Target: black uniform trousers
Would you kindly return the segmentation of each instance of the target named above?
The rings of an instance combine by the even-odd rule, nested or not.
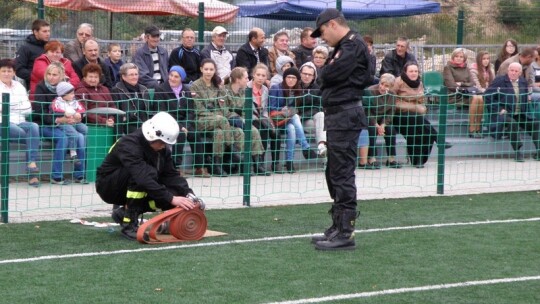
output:
[[[331,198],[334,200],[334,206],[339,210],[352,210],[356,211],[357,201],[357,190],[355,182],[355,173],[357,157],[357,150],[358,138],[362,127],[366,127],[366,120],[363,108],[360,106],[335,112],[325,110],[325,126],[327,130],[327,165],[325,173],[327,184]]]

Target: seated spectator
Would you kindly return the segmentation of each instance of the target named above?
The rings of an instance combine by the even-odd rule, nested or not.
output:
[[[396,77],[400,77],[405,64],[409,62],[416,62],[416,58],[413,54],[409,53],[409,42],[408,38],[404,37],[399,37],[396,42],[396,49],[392,50],[386,54],[382,62],[380,71],[379,75],[386,73],[390,73]]]
[[[45,46],[45,53],[41,55],[35,60],[32,72],[30,79],[30,99],[32,96],[38,83],[44,79],[45,70],[49,66],[51,62],[61,62],[64,66],[66,77],[66,81],[68,81],[75,87],[79,84],[80,80],[73,67],[71,62],[67,59],[62,57],[63,49],[64,48],[62,43],[56,40],[48,42]]]
[[[469,138],[482,138],[481,123],[483,115],[483,109],[484,105],[482,96],[478,95],[479,91],[475,86],[472,73],[467,64],[467,56],[463,48],[457,48],[452,52],[451,59],[444,68],[443,74],[445,87],[446,86],[450,92],[456,92],[456,103],[467,103],[469,100]]]
[[[233,54],[226,48],[225,43],[227,39],[228,33],[224,27],[220,26],[216,26],[212,32],[212,39],[211,43],[204,48],[201,52],[201,59],[209,58],[215,61],[218,67],[218,75],[222,80],[229,76],[232,69],[235,65],[235,60]]]
[[[169,59],[167,50],[163,47],[159,45],[160,41],[160,30],[156,26],[152,25],[145,28],[145,33],[144,38],[146,43],[137,50],[132,58],[132,62],[138,66],[139,70],[139,80],[140,84],[148,88],[155,88],[162,83],[167,82],[168,70],[168,65]]]
[[[248,35],[248,42],[241,46],[238,50],[236,57],[236,66],[242,66],[247,68],[251,80],[252,78],[252,72],[253,67],[259,63],[262,63],[268,66],[269,62],[268,57],[269,56],[268,51],[264,46],[266,38],[265,33],[262,29],[256,27],[251,29]]]
[[[302,97],[298,108],[299,110],[299,115],[303,124],[304,130],[310,128],[315,130],[315,138],[318,145],[317,153],[319,157],[325,157],[327,152],[326,141],[326,132],[324,129],[324,114],[322,106],[322,102],[319,85],[316,83],[317,73],[315,65],[311,62],[307,62],[301,66],[300,71],[301,79],[300,86],[302,90]]]
[[[369,163],[369,134],[367,129],[362,129],[359,135],[357,147],[358,151],[358,168],[366,170],[377,170],[381,168],[380,163],[376,162]]]
[[[83,77],[82,70],[86,64],[92,63],[100,65],[102,70],[102,74],[100,76],[100,83],[110,89],[113,85],[111,76],[111,72],[107,65],[103,61],[99,56],[99,45],[96,41],[92,39],[88,39],[83,46],[83,57],[77,61],[73,62],[73,67],[80,80]]]
[[[68,42],[65,46],[64,57],[72,62],[76,62],[77,61],[84,57],[83,47],[85,42],[89,39],[93,39],[93,25],[87,23],[83,23],[79,25],[79,26],[76,32],[76,38]]]
[[[244,109],[246,101],[245,98],[245,89],[247,88],[248,78],[247,69],[243,67],[236,67],[231,72],[230,77],[225,80],[224,90],[226,94],[223,98],[224,102],[219,104],[226,115],[232,127],[236,127],[243,130],[244,126]],[[266,170],[264,166],[264,153],[265,151],[261,141],[261,136],[258,129],[252,125],[251,128],[251,155],[253,163],[253,170],[256,175],[271,175]],[[237,121],[238,123],[233,123]]]
[[[50,106],[50,111],[57,117],[64,117],[67,119],[73,119],[80,122],[72,124],[60,124],[58,127],[62,128],[66,134],[70,134],[72,136],[68,136],[68,148],[71,159],[74,164],[78,164],[82,161],[78,157],[77,150],[78,142],[82,141],[86,142],[86,138],[88,131],[87,126],[81,122],[83,116],[86,110],[84,106],[75,98],[74,88],[69,82],[60,82],[57,86],[56,90],[57,92],[57,97],[55,98]],[[99,80],[99,76],[97,76],[97,80]]]
[[[407,151],[409,162],[417,168],[423,168],[428,159],[431,152],[433,143],[437,141],[437,133],[425,116],[427,112],[427,108],[424,104],[424,91],[422,82],[419,76],[419,69],[416,63],[413,62],[405,64],[401,76],[396,79],[394,86],[394,90],[397,96],[396,101],[396,112],[392,122],[398,133],[402,134],[405,138],[407,143]]]
[[[96,64],[88,64],[83,69],[83,78],[80,84],[76,88],[75,92],[78,99],[83,102],[87,110],[90,110],[96,108],[117,108],[112,98],[109,89],[99,82],[100,75],[102,75],[101,66]],[[86,122],[92,124],[103,125],[109,127],[115,127],[116,115],[99,114],[89,113],[86,116]]]
[[[111,89],[111,95],[116,104],[117,108],[125,112],[125,115],[117,123],[119,126],[119,134],[129,134],[135,131],[141,127],[143,122],[148,118],[147,113],[149,110],[148,106],[143,98],[147,91],[147,88],[139,83],[139,68],[133,63],[126,63],[119,69],[121,80]]]
[[[32,113],[32,108],[25,89],[23,85],[17,81],[13,80],[15,73],[14,64],[13,60],[7,59],[0,59],[0,94],[6,93],[10,95],[9,100],[10,104],[9,127],[9,135],[10,141],[14,141],[26,144],[26,161],[27,163],[26,170],[28,174],[28,185],[35,187],[40,187],[39,170],[37,166],[38,154],[40,142],[39,127],[36,123],[26,121],[26,116]],[[0,107],[0,124],[1,122],[1,114],[2,109]]]
[[[276,59],[276,60],[275,64],[277,73],[270,79],[270,87],[281,83],[283,82],[283,72],[289,68],[294,67],[294,61],[291,57],[287,56],[281,56]]]
[[[376,76],[376,57],[374,53],[373,44],[374,42],[372,36],[368,35],[364,35],[366,36],[363,36],[363,39],[366,44],[368,48],[369,54],[368,56],[370,64],[369,69],[369,73],[373,79],[373,84],[377,84],[379,80]]]
[[[120,67],[125,63],[122,59],[122,52],[120,44],[116,43],[112,43],[107,46],[108,56],[104,61],[105,65],[110,68],[112,84],[113,86],[120,81],[120,71],[119,73]]]
[[[189,87],[189,85],[194,81],[201,77],[200,66],[202,57],[198,47],[195,47],[195,33],[191,28],[187,28],[182,31],[182,44],[178,47],[172,50],[168,62],[168,67],[170,68],[175,65],[183,67],[186,73],[186,78],[181,80]]]
[[[322,69],[326,63],[329,53],[328,48],[324,46],[317,46],[313,51],[313,57],[312,61],[316,68],[317,74],[318,75],[320,75]],[[321,83],[320,78],[317,78],[317,83],[320,87]]]
[[[241,164],[241,151],[243,151],[244,138],[244,134],[241,129],[231,127],[220,106],[220,102],[224,103],[223,97],[225,93],[220,87],[221,81],[217,75],[217,66],[213,60],[208,58],[202,60],[201,67],[202,77],[195,81],[192,85],[190,89],[194,94],[194,104],[196,119],[196,127],[198,132],[211,132],[213,139],[213,165],[211,168],[211,174],[217,176],[227,176],[227,173],[222,170],[223,158],[226,147],[231,151],[233,159],[232,163]]]
[[[503,45],[495,62],[495,73],[497,73],[497,75],[501,64],[507,59],[518,54],[519,50],[518,47],[518,43],[513,39],[507,39]]]
[[[252,88],[253,104],[253,124],[259,131],[264,149],[266,152],[268,149],[268,145],[270,144],[272,163],[278,163],[280,158],[280,153],[281,141],[272,122],[269,117],[268,110],[268,101],[269,91],[265,84],[269,75],[269,69],[265,64],[259,63],[253,69],[253,79],[248,82],[248,87]]]
[[[369,155],[370,159],[368,164],[373,167],[380,167],[377,161],[376,142],[377,136],[383,136],[385,141],[386,150],[388,158],[386,162],[387,167],[399,169],[403,166],[396,159],[396,131],[392,124],[395,108],[393,87],[395,82],[395,77],[388,73],[381,75],[379,84],[374,85],[366,89],[366,95],[372,96],[365,106],[366,115],[368,119],[369,147]]]
[[[269,94],[269,105],[270,115],[276,128],[285,128],[287,137],[286,142],[286,150],[285,172],[292,173],[296,172],[293,162],[294,158],[295,143],[298,142],[301,146],[303,153],[305,159],[312,159],[317,158],[317,154],[312,150],[305,136],[302,124],[297,113],[298,98],[302,93],[300,85],[300,72],[294,67],[285,71],[283,76],[284,78],[282,83],[271,87]],[[281,171],[274,163],[274,172]]]
[[[282,31],[275,34],[273,38],[273,46],[268,49],[269,66],[270,70],[272,76],[276,75],[278,72],[276,65],[276,61],[278,57],[283,56],[288,56],[294,60],[295,60],[295,56],[293,52],[289,50],[289,36],[286,32]]]
[[[497,71],[497,76],[506,75],[508,71],[508,68],[511,63],[520,63],[523,70],[521,76],[525,78],[529,87],[533,87],[534,83],[534,71],[531,64],[535,61],[538,56],[538,52],[533,48],[528,47],[523,49],[520,53],[509,58],[504,61],[499,68],[498,73]]]
[[[507,129],[509,133],[511,146],[515,152],[514,158],[516,162],[524,162],[524,154],[520,150],[522,146],[521,137],[521,131],[522,129],[531,135],[537,151],[533,159],[540,161],[540,122],[529,116],[527,112],[528,96],[528,86],[523,77],[520,77],[522,73],[522,66],[518,63],[514,62],[509,65],[506,75],[501,75],[496,77],[485,92],[486,100],[486,105],[489,112],[490,120],[490,129],[495,139],[501,139],[503,129]]]
[[[41,135],[43,138],[52,140],[54,144],[51,177],[51,183],[61,185],[67,185],[71,183],[70,179],[65,179],[63,175],[63,163],[67,150],[68,140],[74,137],[74,134],[67,134],[59,125],[64,124],[68,124],[72,125],[80,122],[80,120],[76,120],[75,117],[68,118],[64,116],[57,117],[49,111],[52,101],[57,97],[56,88],[59,83],[65,78],[64,67],[60,62],[52,62],[46,70],[44,80],[37,85],[34,96],[34,100],[32,104],[33,112],[33,121],[40,125]],[[82,183],[86,182],[84,175],[85,152],[86,148],[84,141],[80,141],[77,136],[77,148],[78,162],[74,163],[74,169],[73,174],[75,182]]]
[[[493,64],[490,63],[490,54],[486,51],[478,51],[476,58],[476,62],[472,64],[470,69],[472,78],[474,83],[474,86],[478,89],[480,93],[484,93],[485,91],[493,80],[495,76],[494,71]]]
[[[50,25],[47,21],[41,19],[37,19],[32,22],[32,34],[28,35],[22,45],[17,49],[16,54],[15,67],[16,75],[23,80],[23,85],[27,88],[29,88],[31,75],[35,59],[45,52],[44,48],[45,44],[49,41],[51,32]]]
[[[182,155],[186,140],[189,140],[194,160],[195,176],[209,178],[210,176],[204,164],[204,146],[200,135],[195,130],[195,116],[192,96],[190,90],[182,84],[182,79],[186,77],[185,70],[179,66],[172,66],[169,72],[168,82],[161,84],[156,90],[154,99],[158,104],[158,111],[170,113],[180,125],[180,132],[176,142],[172,147],[172,156],[176,166],[178,168],[183,164]]]
[[[308,62],[312,61],[313,53],[314,48],[317,46],[317,39],[310,36],[314,29],[310,27],[305,27],[302,31],[300,35],[300,45],[291,51],[295,54],[295,66],[299,67]]]

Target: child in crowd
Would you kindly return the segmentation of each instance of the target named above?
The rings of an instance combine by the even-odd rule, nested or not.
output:
[[[56,88],[58,97],[54,99],[51,105],[51,112],[56,113],[61,113],[72,123],[62,124],[61,126],[69,137],[68,146],[70,157],[77,166],[80,161],[77,156],[76,144],[75,137],[81,135],[86,137],[87,131],[87,126],[83,123],[81,123],[82,116],[86,111],[83,105],[79,101],[75,99],[74,87],[68,82],[60,82]]]
[[[110,43],[108,46],[108,58],[104,59],[105,64],[109,67],[111,72],[112,80],[113,85],[120,81],[120,74],[119,72],[120,68],[124,63],[122,59],[122,52],[120,44],[116,43]]]

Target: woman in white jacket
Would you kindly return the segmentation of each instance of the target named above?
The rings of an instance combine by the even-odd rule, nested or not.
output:
[[[10,122],[9,133],[10,141],[14,141],[21,142],[26,144],[26,155],[28,179],[29,186],[37,187],[40,185],[39,178],[39,169],[36,164],[38,156],[38,151],[40,142],[39,127],[36,123],[26,121],[26,116],[32,112],[31,104],[26,91],[22,84],[17,81],[13,80],[15,74],[13,61],[9,59],[2,59],[0,62],[0,94],[6,93],[10,94],[10,113],[9,118]]]

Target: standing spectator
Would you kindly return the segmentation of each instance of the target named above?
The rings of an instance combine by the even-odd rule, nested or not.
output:
[[[397,77],[401,75],[403,67],[408,62],[416,62],[414,55],[408,52],[409,48],[409,42],[408,38],[404,37],[399,37],[396,42],[396,49],[391,51],[386,54],[382,62],[382,65],[379,74],[389,73]]]
[[[216,26],[212,32],[212,42],[204,48],[201,52],[201,59],[209,58],[215,61],[217,65],[218,69],[218,76],[223,80],[230,75],[231,70],[235,65],[234,58],[230,51],[225,47],[225,43],[227,39],[228,33],[224,27],[220,26]]]
[[[26,144],[26,159],[27,165],[26,170],[28,174],[28,185],[35,187],[39,187],[40,183],[39,178],[39,169],[36,163],[38,159],[38,154],[40,142],[39,127],[36,123],[26,121],[26,116],[32,112],[32,108],[25,89],[22,84],[17,81],[13,80],[15,74],[13,61],[9,59],[2,59],[0,62],[0,94],[7,93],[10,95],[9,135],[10,141],[16,141]],[[0,110],[0,124],[1,120],[1,108]]]
[[[121,80],[115,85],[111,91],[111,95],[117,104],[117,108],[125,112],[125,116],[118,122],[120,130],[119,129],[119,134],[129,134],[141,127],[143,122],[147,120],[147,111],[149,110],[148,106],[143,98],[147,93],[147,88],[139,83],[139,68],[133,63],[125,63],[120,69]]]
[[[295,56],[293,52],[289,50],[289,37],[287,33],[282,31],[275,34],[273,40],[273,46],[269,48],[268,53],[269,51],[269,64],[271,75],[272,76],[276,75],[278,72],[276,69],[276,61],[278,57],[283,56],[288,56],[294,60],[295,60]]]
[[[68,81],[75,87],[79,84],[80,80],[72,65],[71,61],[67,59],[62,57],[62,53],[64,47],[60,41],[54,40],[49,42],[45,46],[45,53],[41,55],[35,60],[31,76],[30,87],[30,99],[33,100],[32,96],[38,83],[42,81],[44,78],[46,68],[50,65],[51,62],[59,62],[63,64],[65,71],[66,81]]]
[[[471,65],[471,70],[472,78],[475,84],[475,86],[479,91],[479,92],[483,94],[495,77],[493,64],[490,63],[490,54],[486,51],[478,51],[476,58],[476,62]]]
[[[193,30],[189,28],[185,28],[182,32],[182,44],[178,47],[172,50],[168,62],[168,66],[169,70],[172,66],[181,66],[185,71],[187,76],[182,80],[184,85],[190,86],[193,81],[197,80],[201,76],[200,65],[202,59],[199,49],[195,47],[195,34]]]
[[[120,71],[119,73],[120,67],[125,63],[122,59],[122,52],[120,44],[116,43],[110,43],[107,48],[108,52],[108,57],[104,61],[105,65],[109,66],[111,76],[112,84],[113,86],[120,81]]]
[[[87,23],[83,23],[79,25],[79,26],[76,32],[76,39],[72,40],[65,45],[64,53],[64,57],[68,59],[72,62],[75,62],[79,60],[84,57],[83,47],[85,42],[89,39],[93,39],[93,25]]]
[[[75,92],[77,98],[83,102],[87,110],[90,110],[96,108],[116,108],[115,104],[112,99],[109,89],[103,85],[99,83],[99,77],[102,73],[100,65],[90,63],[83,68],[83,78],[80,84],[76,88]],[[114,128],[116,119],[115,115],[97,114],[89,113],[86,117],[87,123],[109,126]]]
[[[83,76],[82,70],[87,64],[92,63],[100,65],[102,72],[100,76],[100,83],[104,85],[108,88],[112,88],[112,83],[111,72],[107,65],[103,61],[99,56],[99,46],[97,42],[93,39],[88,39],[83,46],[83,57],[77,61],[73,63],[73,66],[75,71],[81,80]]]
[[[310,27],[305,27],[302,31],[300,35],[301,44],[292,51],[295,56],[295,66],[300,67],[307,62],[312,61],[313,51],[317,44],[317,39],[310,36],[314,29]]]
[[[17,77],[21,78],[24,82],[25,87],[29,88],[30,84],[31,72],[32,72],[35,59],[45,52],[44,47],[50,38],[50,25],[46,20],[38,19],[32,22],[32,34],[27,36],[23,45],[18,48],[16,55],[15,69]]]
[[[327,152],[326,143],[326,132],[324,129],[324,115],[320,93],[320,88],[316,81],[318,75],[315,67],[312,62],[306,62],[300,69],[301,80],[300,85],[303,97],[301,100],[299,107],[299,114],[304,126],[304,130],[309,129],[315,129],[315,138],[318,145],[318,149],[317,152],[320,157],[325,157]]]
[[[511,63],[519,63],[522,67],[523,70],[520,77],[524,77],[527,82],[528,87],[533,87],[535,80],[534,73],[534,69],[532,68],[532,64],[536,59],[538,57],[538,53],[536,49],[529,47],[523,49],[520,53],[506,59],[500,66],[497,73],[497,76],[506,75],[508,71],[508,68]]]
[[[167,50],[159,45],[160,39],[160,30],[156,26],[152,25],[145,28],[145,39],[146,43],[138,49],[132,59],[132,62],[138,66],[139,70],[139,80],[140,84],[148,88],[156,88],[158,85],[167,81],[168,74],[168,70],[167,66],[169,61]]]
[[[524,162],[524,154],[519,150],[522,146],[521,137],[521,129],[523,129],[532,136],[533,142],[537,151],[533,159],[540,161],[540,122],[529,116],[527,112],[528,96],[528,89],[527,84],[524,78],[520,77],[523,70],[519,63],[513,62],[508,66],[506,75],[501,75],[496,77],[485,92],[487,109],[489,110],[490,120],[491,125],[490,130],[496,139],[501,139],[503,128],[508,128],[511,146],[515,152],[515,162]]]
[[[497,74],[501,64],[507,59],[518,54],[519,51],[518,46],[518,42],[513,39],[507,39],[503,45],[495,62],[495,74],[496,72]]]
[[[269,64],[269,54],[267,49],[263,47],[266,39],[265,34],[263,30],[259,28],[252,28],[248,35],[248,42],[240,47],[237,53],[236,58],[236,66],[241,66],[247,68],[250,79],[252,79],[252,73],[253,67],[259,63],[262,63],[268,66]]]
[[[370,68],[369,74],[373,77],[373,82],[371,83],[375,84],[379,81],[376,75],[376,57],[374,53],[373,44],[373,40],[372,36],[368,35],[363,35],[363,39],[366,43],[368,47],[369,52]]]
[[[74,164],[80,163],[82,161],[78,158],[77,151],[77,141],[81,140],[86,141],[86,136],[88,132],[87,126],[81,122],[83,115],[87,109],[75,98],[74,88],[69,82],[60,82],[57,86],[57,97],[55,98],[50,106],[50,110],[55,116],[64,117],[67,119],[73,119],[80,122],[73,124],[60,124],[58,127],[62,128],[66,134],[70,134],[74,135],[68,140],[68,148],[70,156]]]
[[[342,13],[335,9],[326,9],[318,16],[316,21],[317,29],[312,33],[312,37],[321,37],[329,46],[334,47],[334,52],[328,64],[321,71],[322,84],[321,88],[327,135],[328,161],[326,169],[326,178],[330,195],[334,202],[331,209],[333,223],[331,227],[326,230],[324,235],[312,239],[317,249],[322,250],[349,250],[355,248],[354,229],[357,216],[357,188],[355,182],[355,175],[358,137],[361,130],[367,128],[367,122],[361,102],[362,91],[369,83],[369,63],[367,47],[360,35],[350,29]]]
[[[40,126],[41,135],[43,138],[52,140],[54,144],[51,177],[51,183],[61,185],[67,185],[72,182],[68,179],[64,179],[63,172],[63,163],[67,150],[68,140],[76,134],[67,134],[59,125],[64,124],[68,124],[72,125],[81,122],[73,117],[69,118],[65,117],[56,117],[50,111],[50,105],[57,95],[56,89],[58,84],[65,78],[64,71],[64,66],[59,62],[52,62],[46,70],[44,80],[37,85],[32,105],[33,111],[32,119]],[[86,183],[84,176],[84,168],[86,144],[77,137],[77,152],[79,162],[74,163],[74,169],[73,174],[75,182]]]

